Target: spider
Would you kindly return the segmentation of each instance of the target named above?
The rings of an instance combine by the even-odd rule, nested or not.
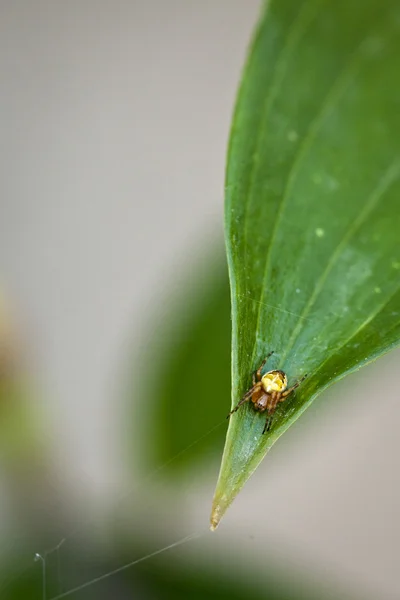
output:
[[[266,422],[262,433],[269,431],[272,423],[272,419],[278,403],[284,401],[301,383],[308,376],[305,375],[291,387],[287,389],[288,383],[286,374],[281,370],[273,370],[261,375],[261,372],[268,359],[273,354],[273,350],[266,357],[256,372],[253,373],[253,385],[246,393],[233,410],[228,414],[227,419],[240,408],[239,407],[250,400],[253,402],[255,410],[261,412],[268,411]]]

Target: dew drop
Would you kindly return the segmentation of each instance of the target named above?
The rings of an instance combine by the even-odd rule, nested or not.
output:
[[[294,130],[290,130],[287,135],[287,139],[291,142],[296,142],[298,139],[298,133]]]
[[[317,228],[315,231],[316,236],[320,238],[322,238],[325,234],[325,233],[324,229],[320,228]]]
[[[370,36],[372,37],[367,38],[363,44],[363,51],[366,56],[375,56],[381,53],[384,47],[384,40],[378,37]]]
[[[338,189],[339,189],[340,185],[338,181],[334,178],[332,177],[328,177],[327,182],[327,187],[330,191],[334,191]]]
[[[381,289],[381,288],[377,286],[377,287],[374,288],[374,292],[378,294],[380,294],[382,290]]]
[[[321,184],[322,180],[321,174],[317,173],[314,173],[312,176],[312,180],[316,185]]]

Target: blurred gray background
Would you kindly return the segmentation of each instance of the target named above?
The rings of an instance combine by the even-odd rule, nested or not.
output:
[[[133,339],[142,340],[154,307],[179,284],[179,272],[222,235],[225,151],[234,99],[247,44],[261,4],[255,0],[0,0],[0,187],[1,191],[0,256],[1,285],[28,350],[42,391],[37,410],[49,416],[55,463],[86,506],[111,502],[123,476],[118,447],[118,412],[113,401],[118,370]],[[210,544],[241,544],[241,554],[262,569],[264,547],[303,572],[362,591],[364,598],[399,599],[400,491],[398,472],[400,402],[397,351],[333,387],[276,447],[235,502]],[[211,502],[209,482],[202,493],[193,494],[193,529],[202,527]],[[260,510],[266,514],[262,531],[259,522]]]

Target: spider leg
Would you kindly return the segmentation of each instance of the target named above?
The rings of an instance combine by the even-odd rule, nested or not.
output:
[[[257,381],[260,381],[261,379],[261,372],[268,359],[274,352],[275,351],[271,351],[265,358],[258,369],[255,374]],[[254,373],[253,375],[253,382],[254,380]]]
[[[254,390],[254,385],[243,397],[239,402],[234,409],[233,408],[227,416],[227,418],[228,418],[239,409],[241,405],[250,400],[253,392]]]
[[[272,415],[268,414],[265,422],[264,429],[263,428],[262,434],[264,434],[267,430],[267,432],[270,430],[272,423],[273,418]]]
[[[303,377],[290,388],[283,392],[281,395],[280,401],[282,401],[300,385],[304,380],[307,376],[307,374],[306,373]]]

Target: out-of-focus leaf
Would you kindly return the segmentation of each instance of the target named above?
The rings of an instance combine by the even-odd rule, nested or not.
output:
[[[3,564],[1,568],[2,575],[0,583],[0,597],[4,600],[20,600],[24,598],[31,600],[42,600],[43,597],[42,574],[40,569],[36,569],[32,567],[21,570],[18,564],[16,569],[9,569]]]
[[[71,598],[78,600],[93,600],[113,598],[134,598],[160,600],[204,600],[314,600],[339,598],[343,600],[354,596],[341,589],[339,594],[337,589],[328,591],[326,584],[321,587],[298,574],[293,574],[281,569],[277,572],[270,564],[266,565],[262,579],[254,578],[254,570],[228,571],[220,567],[217,560],[211,564],[192,549],[190,555],[181,560],[183,550],[175,549],[141,561],[139,560],[154,551],[147,540],[142,543],[135,535],[134,543],[127,541],[125,530],[123,538],[113,540],[113,558],[99,562],[97,554],[87,548],[75,547],[68,553],[64,552],[59,555],[46,556],[45,584],[44,594],[42,563],[38,561],[26,566],[26,556],[23,565],[3,565],[0,583],[0,600],[33,600]],[[124,569],[136,556],[139,562]]]
[[[22,362],[20,357],[16,331],[11,318],[0,293],[0,464],[10,466],[9,463],[15,466],[15,459],[31,459],[34,452],[38,450],[38,443],[40,436],[34,415],[32,398],[33,394],[29,386]]]
[[[232,126],[226,178],[226,240],[231,283],[233,331],[232,407],[251,385],[251,375],[271,349],[275,352],[266,369],[284,369],[291,385],[307,372],[308,377],[295,394],[279,406],[270,431],[262,436],[265,419],[247,403],[231,418],[211,518],[214,529],[227,508],[270,448],[324,388],[396,346],[400,335],[400,77],[400,3],[396,0],[298,0],[271,0],[258,26],[241,85]]]
[[[322,591],[316,586],[309,587],[287,572],[287,577],[278,582],[271,572],[270,583],[261,587],[259,582],[239,577],[232,572],[230,577],[224,577],[223,573],[204,565],[201,560],[195,565],[190,566],[180,563],[172,565],[170,561],[166,564],[143,563],[136,574],[132,572],[132,576],[136,577],[149,591],[148,597],[153,597],[159,600],[185,600],[189,598],[193,600],[306,600],[320,599]]]
[[[188,275],[185,292],[176,304],[161,315],[156,315],[152,330],[145,341],[148,347],[139,366],[135,370],[135,384],[140,370],[139,405],[135,422],[135,429],[140,431],[140,455],[148,468],[164,465],[166,474],[192,468],[195,462],[206,460],[211,455],[216,458],[222,450],[225,431],[226,406],[229,401],[230,373],[230,344],[231,330],[228,274],[222,251],[216,243],[215,249],[207,261],[207,269],[194,267]],[[138,419],[145,425],[137,428]]]
[[[161,600],[199,599],[216,600],[264,599],[269,600],[327,600],[335,598],[354,598],[354,595],[341,588],[332,588],[324,582],[320,585],[315,580],[311,581],[308,575],[294,572],[283,565],[278,568],[267,559],[261,578],[257,577],[257,570],[254,566],[246,569],[246,558],[241,552],[235,557],[241,564],[238,569],[233,562],[230,569],[226,567],[226,556],[223,562],[225,566],[219,563],[222,557],[217,549],[212,558],[204,559],[203,551],[197,552],[195,546],[188,552],[185,545],[180,548],[175,548],[134,565],[134,567],[121,573],[121,583],[132,584],[131,593],[136,596]],[[136,536],[132,544],[127,538],[125,531],[117,547],[124,550],[117,562],[125,564],[134,558],[140,548],[139,556],[146,556],[154,550],[147,544],[141,545]]]
[[[31,538],[36,544],[40,538],[45,546],[45,532],[51,537],[59,526],[58,519],[60,515],[59,500],[54,482],[55,476],[51,463],[48,433],[47,428],[48,422],[40,412],[40,405],[37,401],[35,386],[22,357],[23,353],[13,321],[5,307],[0,296],[0,467],[3,487],[2,492],[11,517],[6,513],[2,516],[6,519],[14,520],[14,534],[16,539],[12,545],[12,550],[17,552],[18,547]]]

